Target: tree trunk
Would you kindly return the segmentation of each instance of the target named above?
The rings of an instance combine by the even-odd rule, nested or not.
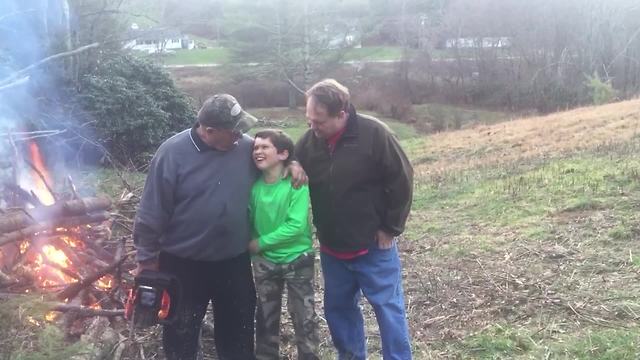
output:
[[[288,108],[292,110],[293,110],[297,108],[297,95],[298,91],[291,85],[289,85],[288,96]]]
[[[306,91],[310,86],[311,78],[312,74],[311,59],[311,45],[309,23],[310,19],[309,14],[309,0],[304,0],[304,9],[303,13],[304,29],[303,39],[304,47],[303,52],[304,50],[303,79],[303,89]]]

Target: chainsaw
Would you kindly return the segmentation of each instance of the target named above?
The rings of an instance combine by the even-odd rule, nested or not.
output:
[[[125,317],[131,324],[131,328],[144,328],[159,324],[170,324],[176,319],[177,308],[181,292],[179,280],[174,276],[160,271],[143,270],[135,277],[134,286],[129,292],[125,307]]]

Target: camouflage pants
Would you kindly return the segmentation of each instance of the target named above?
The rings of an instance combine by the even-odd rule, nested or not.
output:
[[[280,318],[284,288],[286,283],[288,296],[287,303],[294,327],[298,359],[303,360],[312,360],[318,359],[317,353],[319,340],[318,331],[318,323],[315,311],[313,282],[314,276],[314,258],[312,254],[301,256],[289,264],[276,264],[258,256],[254,257],[253,262],[254,275],[257,293],[256,332],[256,359],[261,360],[270,360],[279,359]]]

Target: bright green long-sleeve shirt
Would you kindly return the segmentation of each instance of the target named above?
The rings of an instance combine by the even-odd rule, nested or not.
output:
[[[257,239],[261,251],[260,255],[273,263],[290,263],[302,254],[312,251],[312,239],[309,218],[309,187],[305,185],[296,190],[292,187],[290,177],[271,184],[265,183],[262,176],[253,186],[250,201],[250,217],[253,228],[253,238]]]

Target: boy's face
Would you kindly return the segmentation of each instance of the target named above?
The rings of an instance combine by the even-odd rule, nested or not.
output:
[[[254,142],[253,157],[254,162],[257,168],[263,171],[270,169],[276,166],[282,165],[289,155],[287,149],[278,154],[277,148],[273,144],[270,139],[264,138],[256,137]]]

